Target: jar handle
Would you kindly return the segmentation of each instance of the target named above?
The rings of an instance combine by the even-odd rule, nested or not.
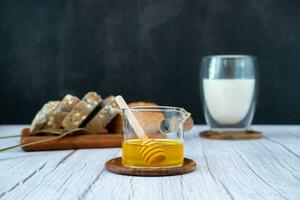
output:
[[[183,117],[182,124],[183,122],[183,127],[184,131],[188,131],[192,129],[194,124],[193,119],[191,116],[191,113],[187,112],[184,108],[181,108],[181,112],[182,112],[184,116]]]

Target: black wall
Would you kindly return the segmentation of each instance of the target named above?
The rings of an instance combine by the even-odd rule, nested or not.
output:
[[[112,94],[121,94],[129,101],[143,100],[156,102],[163,105],[183,106],[192,113],[197,123],[204,122],[199,94],[198,71],[200,61],[203,56],[211,54],[253,54],[259,58],[260,81],[261,85],[255,123],[300,123],[300,5],[297,0],[292,1],[270,0],[233,1],[201,0],[133,0],[129,1],[119,0],[38,0],[34,1],[0,0],[0,114],[0,123],[29,123],[37,110],[48,100],[61,98],[67,93],[82,96],[86,91],[94,90],[100,93],[103,97]]]

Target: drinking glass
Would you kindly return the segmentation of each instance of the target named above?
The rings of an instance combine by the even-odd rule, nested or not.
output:
[[[255,57],[248,55],[215,55],[202,58],[200,73],[200,92],[204,110],[205,118],[207,124],[211,130],[222,131],[242,131],[247,129],[251,124],[255,111],[258,88],[257,61]]]

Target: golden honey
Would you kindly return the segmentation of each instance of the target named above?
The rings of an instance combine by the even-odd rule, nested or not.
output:
[[[152,140],[162,148],[166,157],[164,161],[157,163],[150,164],[145,161],[142,157],[141,153],[140,152],[142,146],[143,148],[142,141],[139,139],[133,139],[131,140],[127,140],[122,143],[122,159],[123,165],[129,166],[142,167],[162,167],[181,166],[183,163],[183,143],[179,141],[175,140],[167,139],[150,139]]]

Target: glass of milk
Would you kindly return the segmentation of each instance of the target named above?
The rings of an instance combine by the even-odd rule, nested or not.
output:
[[[254,116],[258,84],[257,77],[257,63],[256,58],[248,55],[217,55],[211,56],[204,57],[201,64],[200,77],[200,89],[204,110],[206,122],[211,130],[224,131],[239,131],[248,129]]]

